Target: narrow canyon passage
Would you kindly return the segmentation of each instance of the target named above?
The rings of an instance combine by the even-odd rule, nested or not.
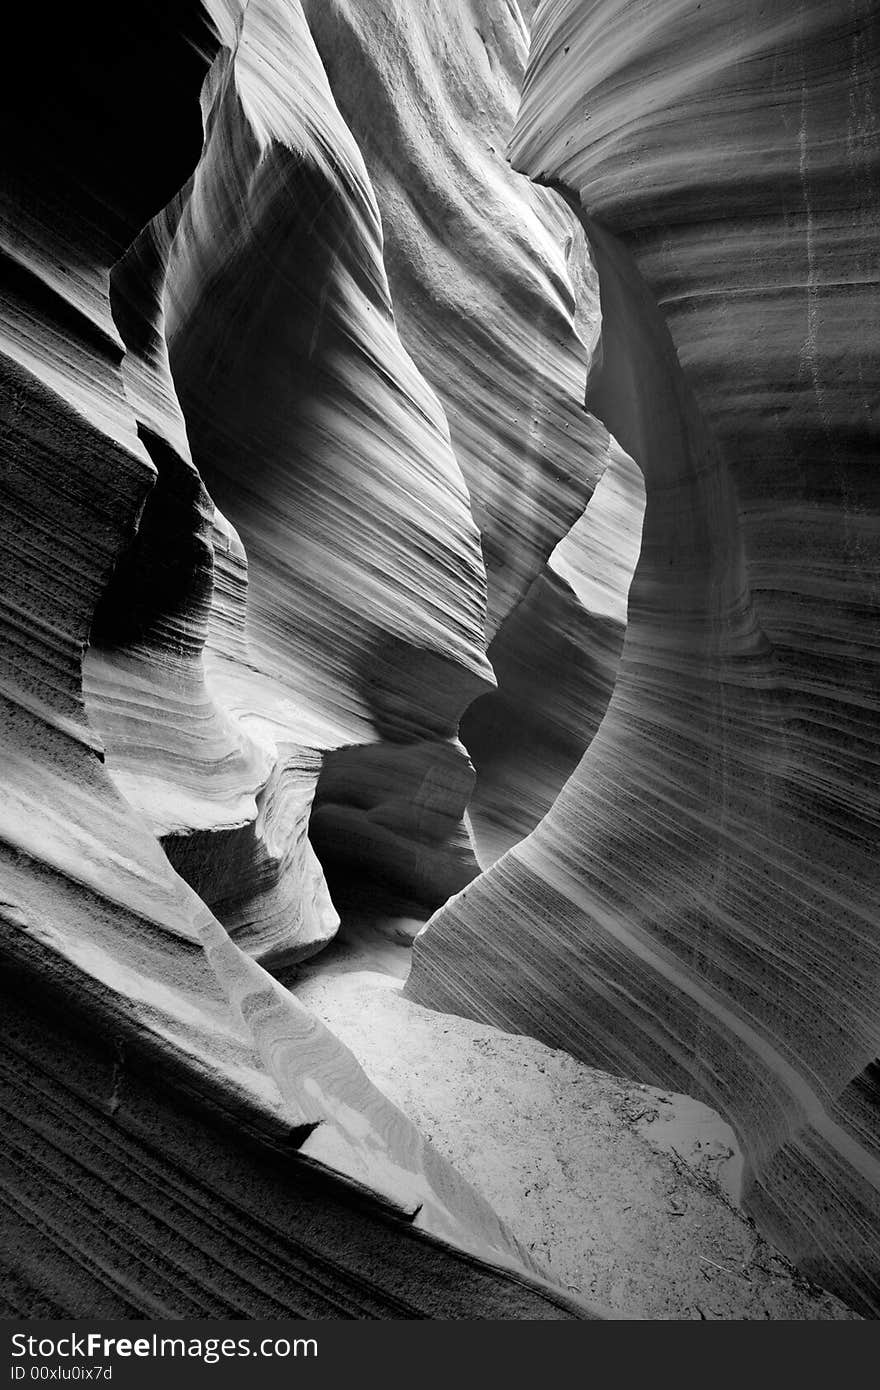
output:
[[[480,867],[486,868],[536,827],[578,764],[604,718],[616,680],[626,629],[628,592],[640,549],[645,486],[638,466],[610,436],[607,465],[582,516],[555,547],[544,568],[487,648],[499,686],[470,705],[461,722],[461,737],[475,765],[477,781],[467,810]]]
[[[876,732],[878,627],[877,274],[876,10],[869,4],[567,0],[208,0],[96,2],[83,28],[63,24],[45,46],[44,101],[9,101],[13,149],[0,316],[0,716],[0,936],[9,1027],[0,1098],[10,1137],[0,1174],[0,1303],[18,1316],[848,1319],[880,1313],[880,1181]]]

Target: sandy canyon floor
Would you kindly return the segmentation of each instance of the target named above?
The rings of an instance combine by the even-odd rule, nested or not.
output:
[[[348,923],[336,944],[286,977],[292,990],[353,1052],[370,1078],[484,1197],[552,1277],[573,1292],[628,1318],[671,1319],[848,1320],[858,1316],[832,1295],[804,1279],[760,1234],[738,1207],[741,1161],[734,1135],[717,1113],[694,1099],[605,1074],[533,1040],[420,1007],[399,993],[409,968],[409,948],[404,942],[415,924]]]

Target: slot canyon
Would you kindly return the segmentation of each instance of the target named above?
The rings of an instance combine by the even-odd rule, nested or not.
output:
[[[23,62],[2,93],[6,133],[0,328],[0,926],[3,1008],[0,1306],[8,1318],[873,1319],[880,1315],[880,500],[875,457],[880,437],[880,8],[871,0],[99,0],[81,11],[16,13],[7,42]]]

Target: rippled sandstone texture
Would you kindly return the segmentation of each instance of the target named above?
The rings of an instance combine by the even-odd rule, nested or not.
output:
[[[3,223],[3,795],[0,801],[0,921],[4,966],[2,1297],[5,1309],[59,1315],[592,1316],[592,1311],[549,1283],[489,1208],[368,1080],[350,1052],[252,958],[297,952],[305,933],[335,920],[302,827],[323,752],[346,742],[359,719],[370,742],[378,733],[351,699],[357,674],[389,721],[409,719],[413,699],[385,679],[415,634],[433,679],[431,711],[419,705],[420,734],[453,752],[454,715],[471,685],[486,686],[479,545],[438,406],[398,342],[390,316],[369,186],[334,106],[298,4],[253,0],[237,33],[219,9],[220,52],[204,87],[205,140],[200,160],[196,95],[205,67],[197,52],[216,47],[193,6],[92,7],[40,37],[26,28],[19,48],[42,55],[40,102],[11,98],[11,217]],[[250,587],[238,530],[216,511],[193,453],[208,452],[187,378],[189,265],[204,256],[221,283],[225,249],[205,234],[202,197],[221,206],[242,173],[254,200],[240,240],[259,261],[260,210],[274,205],[280,168],[304,182],[363,254],[354,268],[333,259],[316,336],[289,346],[282,391],[263,400],[267,469],[292,380],[316,357],[307,410],[287,421],[307,480],[310,441],[346,422],[320,406],[360,379],[365,403],[378,397],[406,437],[406,458],[449,531],[395,518],[395,544],[442,570],[444,604],[423,584],[410,605],[402,583],[370,623],[366,599],[382,597],[382,575],[356,589],[352,626],[337,641],[342,709],[311,711],[300,682],[273,681],[272,623],[262,602],[286,549],[268,534]],[[364,420],[355,485],[395,486],[370,471],[370,432]],[[276,88],[254,72],[267,45],[287,58]],[[234,278],[252,291],[243,307],[259,318],[258,276],[247,281],[247,257]],[[242,158],[219,170],[215,156],[228,140]],[[222,439],[204,469],[224,479]],[[181,391],[171,382],[166,340],[180,363]],[[372,357],[356,332],[375,317]],[[319,641],[305,614],[301,646]],[[184,425],[179,398],[187,399],[197,426]],[[234,382],[225,381],[217,405],[234,400]],[[378,648],[387,655],[378,675],[369,665]],[[205,905],[218,899],[230,930]]]
[[[4,223],[2,600],[3,799],[0,803],[0,899],[5,1001],[2,1296],[8,1308],[55,1313],[548,1317],[597,1314],[545,1281],[520,1241],[367,1077],[341,1041],[271,975],[328,944],[346,891],[424,912],[471,882],[417,943],[412,995],[534,1034],[613,1070],[701,1094],[732,1120],[747,1152],[753,1209],[774,1237],[861,1308],[875,1310],[877,959],[869,857],[873,526],[867,457],[872,386],[864,222],[873,202],[866,68],[876,47],[854,8],[802,7],[542,6],[515,159],[532,178],[566,185],[571,206],[505,164],[528,41],[518,7],[496,0],[351,5],[344,0],[210,0],[211,33],[196,6],[147,0],[32,25],[12,51],[40,54],[39,93],[10,94],[11,219]]]
[[[314,843],[342,847],[358,862],[377,861],[400,893],[434,906],[478,872],[461,819],[474,778],[466,757],[454,743],[459,716],[475,694],[493,684],[484,644],[485,580],[476,526],[439,402],[408,356],[396,331],[384,267],[379,212],[360,150],[340,117],[300,7],[281,3],[251,15],[232,3],[213,7],[226,45],[202,93],[207,135],[199,166],[174,218],[164,298],[169,356],[197,464],[219,506],[234,518],[249,560],[248,624],[251,658],[292,693],[304,743],[316,725],[325,748],[347,748],[341,780],[333,760],[314,811]]]
[[[505,0],[405,0],[363,5],[347,0],[310,0],[303,6],[337,101],[363,153],[383,219],[384,257],[400,334],[442,403],[479,532],[487,579],[486,637],[498,688],[472,703],[460,728],[478,777],[466,813],[481,867],[537,823],[588,745],[607,705],[625,620],[625,601],[635,557],[621,567],[611,555],[628,547],[616,526],[598,539],[603,559],[580,539],[571,546],[602,574],[606,595],[597,608],[551,565],[553,551],[583,525],[586,507],[594,530],[601,530],[601,506],[590,501],[616,447],[601,422],[583,409],[584,388],[598,323],[598,295],[582,228],[559,199],[510,170],[505,149],[516,115],[528,48],[527,28],[519,9]],[[641,503],[638,481],[619,507],[623,532],[639,529]],[[542,666],[554,674],[550,682],[526,675]],[[609,597],[617,612],[609,625],[606,609]]]
[[[755,4],[546,0],[535,16],[528,76],[511,152],[515,167],[562,190],[583,219],[599,273],[603,330],[586,401],[643,471],[646,493],[644,529],[617,681],[606,718],[575,773],[537,830],[435,916],[417,942],[409,997],[534,1035],[596,1065],[700,1095],[732,1121],[747,1156],[747,1205],[778,1244],[864,1312],[880,1310],[880,1161],[876,1056],[880,1045],[877,835],[878,324],[878,12],[866,3]]]

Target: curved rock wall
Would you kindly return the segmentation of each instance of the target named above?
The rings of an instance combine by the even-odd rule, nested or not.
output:
[[[383,261],[380,215],[361,153],[339,114],[303,15],[296,4],[215,5],[215,18],[229,45],[216,62],[202,95],[207,140],[191,186],[185,191],[169,254],[163,299],[171,364],[198,470],[241,535],[249,564],[248,629],[252,658],[288,692],[295,735],[308,746],[308,725],[323,724],[327,748],[378,742],[413,748],[410,764],[396,790],[372,773],[378,756],[349,757],[350,791],[341,807],[325,785],[318,787],[314,836],[319,851],[350,864],[370,860],[389,884],[434,907],[478,870],[460,821],[473,781],[466,757],[452,741],[464,707],[494,680],[484,647],[485,581],[478,536],[441,407],[397,336]],[[448,797],[431,822],[407,806],[439,757],[445,766]]]
[[[353,0],[308,0],[303,6],[340,109],[363,153],[383,219],[385,258],[400,334],[445,407],[453,447],[468,486],[487,571],[489,640],[538,575],[553,548],[581,514],[605,465],[606,432],[582,410],[584,387],[598,312],[595,281],[579,225],[560,202],[512,171],[506,157],[527,55],[527,37],[517,7],[502,0],[427,0],[423,3],[360,4]]]
[[[11,219],[4,222],[2,474],[0,926],[15,1025],[2,1102],[15,1131],[4,1192],[32,1282],[44,1208],[61,1258],[42,1288],[60,1308],[67,1257],[81,1270],[64,1311],[226,1311],[203,1236],[156,1276],[157,1229],[110,1197],[120,1165],[145,1173],[144,1133],[158,1133],[196,1211],[215,1128],[236,1172],[209,1170],[230,1211],[255,1173],[279,1223],[317,1173],[324,1223],[297,1233],[307,1266],[330,1260],[342,1283],[292,1308],[353,1311],[390,1312],[475,1309],[536,1315],[587,1313],[548,1287],[494,1215],[369,1082],[348,1051],[258,964],[296,961],[328,942],[338,923],[315,844],[340,905],[363,911],[371,892],[415,915],[452,897],[416,941],[410,997],[537,1036],[607,1069],[701,1095],[732,1121],[745,1151],[748,1205],[774,1239],[863,1312],[880,1310],[877,1084],[880,896],[876,879],[877,577],[876,389],[877,11],[868,3],[545,1],[537,10],[513,157],[534,186],[504,162],[534,7],[490,0],[354,5],[345,0],[210,0],[211,36],[193,6],[97,4],[15,51],[42,51],[41,101],[10,101]],[[107,1203],[95,1261],[53,1190],[52,1144],[63,1156],[63,1191]],[[238,1309],[278,1311],[249,1261],[235,1286]],[[51,1143],[25,1098],[37,1078],[53,1114]],[[358,1238],[343,1256],[336,1215],[352,1199]],[[137,1230],[138,1275],[126,1286],[122,1230]],[[439,1289],[410,1291],[421,1249]],[[382,1220],[389,1228],[378,1276],[370,1242]]]
[[[147,4],[93,6],[20,48],[43,55],[44,101],[15,104],[8,206],[20,215],[2,227],[7,283],[2,336],[2,680],[3,794],[0,798],[0,942],[7,1037],[0,1100],[4,1112],[2,1284],[4,1306],[69,1314],[402,1314],[592,1316],[548,1283],[491,1211],[369,1081],[349,1051],[241,948],[169,862],[174,856],[210,899],[218,869],[201,855],[213,843],[229,888],[229,867],[267,878],[299,854],[304,764],[289,687],[276,686],[252,664],[243,625],[246,561],[233,529],[216,514],[194,466],[164,351],[168,286],[163,255],[199,203],[189,191],[123,254],[199,158],[189,141],[207,37],[194,7]],[[429,496],[455,520],[453,557],[433,535],[425,564],[441,570],[459,607],[447,613],[436,597],[419,640],[452,669],[433,706],[449,721],[463,683],[485,684],[488,670],[480,638],[482,579],[476,537],[436,403],[396,344],[377,257],[350,272],[352,321],[375,314],[383,354],[360,364],[407,438]],[[238,100],[230,67],[282,42],[312,83],[314,125],[332,126],[337,113],[294,37],[305,33],[298,6],[255,2],[208,85],[206,154]],[[274,112],[271,94],[242,78],[252,115],[227,136],[253,152]],[[257,689],[249,717],[238,719],[235,679],[216,676],[224,664]],[[413,632],[402,600],[384,628],[393,644]],[[202,669],[205,634],[214,642],[214,674]],[[222,67],[228,106],[211,114]],[[319,1220],[293,1215],[317,1201]],[[281,948],[270,912],[270,950]],[[265,147],[267,176],[279,162]]]
[[[467,483],[486,567],[488,592],[486,632],[499,692],[480,697],[466,715],[461,734],[477,773],[467,818],[481,866],[539,821],[594,734],[613,684],[622,633],[595,622],[578,597],[547,565],[554,548],[578,526],[608,460],[608,432],[583,407],[584,386],[600,317],[596,279],[580,224],[563,204],[510,169],[506,154],[527,58],[527,31],[518,7],[503,0],[429,0],[425,3],[355,4],[347,0],[315,0],[303,7],[339,107],[362,150],[383,219],[385,261],[400,334],[445,407],[452,445]],[[333,852],[316,821],[324,861]],[[446,874],[445,895],[457,886]]]
[[[441,409],[396,337],[383,265],[380,218],[359,150],[340,117],[299,6],[258,1],[244,9],[233,48],[220,56],[204,90],[206,143],[173,238],[165,287],[165,309],[171,365],[196,460],[219,505],[236,524],[249,559],[250,638],[305,702],[336,711],[339,722],[377,717],[403,738],[413,729],[448,734],[470,695],[491,679],[483,644],[485,585],[477,536]],[[441,686],[401,693],[396,678],[410,648],[449,673]]]
[[[434,918],[417,942],[410,997],[524,1030],[611,1069],[700,1092],[733,1121],[748,1160],[747,1203],[778,1242],[864,1310],[878,1309],[880,1185],[873,1090],[863,1079],[880,1043],[876,821],[878,481],[866,462],[875,446],[877,267],[867,230],[877,217],[877,147],[872,104],[878,49],[876,11],[864,4],[619,4],[547,0],[536,15],[529,72],[512,149],[516,167],[571,190],[596,256],[603,313],[601,364],[590,379],[587,400],[644,472],[647,498],[642,553],[630,595],[630,620],[611,708],[578,770],[536,832]]]
[[[614,689],[627,622],[628,591],[639,554],[644,503],[644,484],[639,467],[609,436],[608,463],[583,514],[557,545],[523,600],[510,612],[490,648],[499,688],[474,702],[462,721],[461,734],[479,774],[468,809],[468,818],[480,864],[485,868],[537,826],[577,766],[602,721]]]

